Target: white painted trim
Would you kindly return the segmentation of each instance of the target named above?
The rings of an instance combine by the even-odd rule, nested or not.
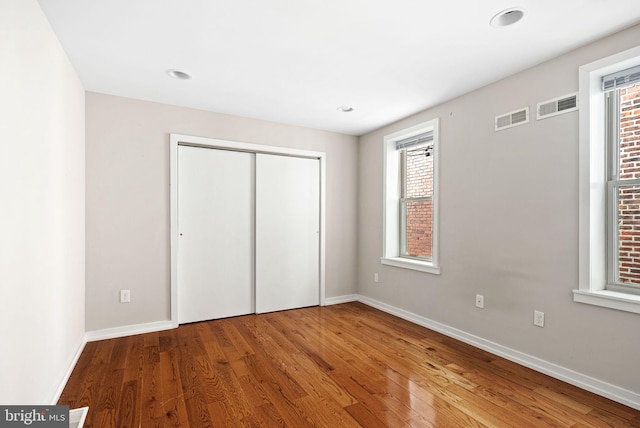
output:
[[[321,306],[325,304],[326,276],[325,272],[326,266],[326,166],[327,159],[325,152],[297,149],[285,147],[273,146],[185,135],[171,133],[170,138],[170,225],[171,230],[170,237],[171,265],[171,322],[178,326],[177,285],[178,235],[178,192],[177,187],[178,167],[177,162],[179,145],[189,145],[249,152],[301,157],[318,159],[320,163],[320,248],[319,252],[320,278],[319,302]],[[434,243],[436,237],[434,231]]]
[[[440,274],[440,267],[435,266],[431,263],[418,260],[414,260],[405,258],[397,257],[381,257],[381,264],[397,267],[414,270],[425,272],[433,274]]]
[[[85,341],[88,342],[140,334],[161,331],[175,328],[179,325],[171,321],[159,321],[142,324],[130,325],[85,332]]]
[[[290,148],[287,147],[273,146],[235,141],[185,135],[184,134],[170,134],[171,143],[180,144],[193,145],[202,147],[226,149],[255,153],[274,154],[312,158],[325,158],[326,154],[324,152]]]
[[[501,345],[463,331],[365,296],[359,295],[358,301],[375,308],[456,339],[519,364],[599,395],[636,409],[640,411],[640,394],[594,378],[564,367]]]
[[[347,295],[331,297],[325,299],[325,303],[321,306],[326,306],[339,304],[352,302],[359,301],[360,297],[358,294],[349,294],[351,295]]]
[[[640,295],[606,290],[586,291],[574,289],[573,292],[573,301],[576,302],[583,303],[640,314]]]
[[[320,258],[319,262],[320,286],[320,297],[319,301],[321,306],[325,305],[326,299],[325,295],[326,291],[326,259],[325,255],[326,253],[326,174],[326,162],[327,164],[326,154],[323,153],[320,157],[320,219],[320,243],[319,254]]]
[[[57,404],[64,389],[79,359],[82,353],[87,342],[86,338],[86,334],[84,334],[81,339],[81,341],[61,381],[50,402],[51,405],[55,405]]]
[[[179,135],[170,134],[170,139],[170,199],[170,318],[177,326],[178,322],[178,311],[177,298],[178,292],[177,288],[178,242],[178,182],[178,147]]]

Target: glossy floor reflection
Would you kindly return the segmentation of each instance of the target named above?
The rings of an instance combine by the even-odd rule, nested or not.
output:
[[[172,330],[88,343],[59,401],[72,407],[90,406],[85,427],[165,427],[279,426],[302,427],[527,427],[640,427],[640,412],[556,380],[437,333],[358,303],[350,303],[327,307],[317,307],[189,324]]]

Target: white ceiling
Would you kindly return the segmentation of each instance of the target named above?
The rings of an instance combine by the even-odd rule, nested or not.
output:
[[[640,22],[640,0],[200,0],[38,0],[83,83],[86,90],[350,134],[360,135],[556,56],[594,40]],[[493,28],[488,23],[493,15],[512,6],[526,9],[525,19],[511,27]],[[182,81],[167,77],[167,69],[178,69],[193,75],[192,80]],[[342,113],[335,109],[342,105],[353,106],[354,112]]]

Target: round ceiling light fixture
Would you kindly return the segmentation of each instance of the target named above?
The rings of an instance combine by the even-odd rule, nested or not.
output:
[[[192,78],[188,73],[179,70],[171,69],[166,72],[170,77],[181,80],[188,80]]]
[[[490,21],[490,25],[493,27],[503,27],[510,26],[518,22],[523,18],[525,14],[523,9],[515,8],[511,8],[502,11],[495,15]]]
[[[337,111],[345,113],[352,112],[354,109],[352,107],[345,105],[344,105],[337,108]]]

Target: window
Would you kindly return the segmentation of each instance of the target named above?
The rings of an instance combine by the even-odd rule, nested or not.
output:
[[[434,273],[440,273],[438,258],[438,182],[437,178],[438,168],[437,146],[439,121],[436,119],[384,137],[384,161],[385,167],[383,256],[381,260],[383,264]]]
[[[605,132],[607,144],[607,243],[607,289],[635,293],[640,293],[640,66],[616,74],[603,77],[603,88],[605,92]]]
[[[432,260],[433,206],[433,138],[432,132],[428,132],[396,142],[396,149],[400,151],[399,155],[400,185],[401,190],[400,201],[400,256],[424,260]]]
[[[602,306],[631,312],[640,313],[640,133],[638,127],[640,123],[640,46],[584,66],[580,68],[580,125],[579,148],[579,288],[574,291],[574,301]]]

